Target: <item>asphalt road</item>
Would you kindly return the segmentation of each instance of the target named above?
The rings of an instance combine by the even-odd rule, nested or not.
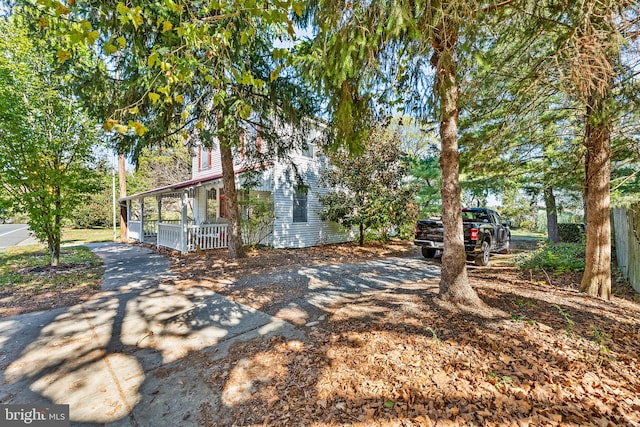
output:
[[[0,224],[0,250],[5,249],[9,247],[17,245],[22,242],[29,238],[29,232],[28,225],[24,224]]]

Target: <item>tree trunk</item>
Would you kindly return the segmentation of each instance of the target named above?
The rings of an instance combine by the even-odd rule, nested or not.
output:
[[[458,91],[456,75],[457,67],[454,56],[457,43],[457,28],[449,28],[444,24],[436,33],[438,37],[434,42],[435,50],[431,62],[436,68],[436,90],[439,97],[441,121],[440,125],[442,185],[441,189],[444,248],[442,259],[441,278],[439,288],[441,297],[452,302],[472,306],[479,306],[481,302],[473,288],[470,286],[467,273],[461,210],[461,191],[459,181],[458,122]]]
[[[557,209],[555,196],[553,192],[553,187],[550,185],[546,185],[544,189],[544,195],[545,205],[547,217],[547,225],[548,239],[556,243],[560,241],[559,237],[558,222]]]
[[[228,256],[233,259],[240,258],[245,256],[242,237],[241,233],[240,220],[233,162],[233,156],[231,146],[227,140],[226,142],[220,141],[221,162],[223,175],[223,181],[228,224]]]
[[[59,266],[60,262],[61,231],[61,216],[55,212],[52,219],[54,223],[47,226],[47,243],[50,259],[50,265],[54,267]],[[60,212],[61,206],[61,191],[60,187],[55,187],[55,206],[56,212]]]
[[[611,295],[611,236],[610,213],[610,128],[611,124],[606,111],[605,100],[602,96],[592,96],[587,109],[585,169],[587,173],[585,180],[585,187],[587,211],[587,225],[585,269],[581,284],[580,290],[590,295],[609,300]]]
[[[119,188],[120,198],[124,198],[127,194],[126,185],[126,179],[125,158],[124,153],[119,153],[118,159],[119,173]],[[127,241],[127,208],[126,204],[120,204],[120,238],[121,242]]]
[[[360,223],[359,226],[359,246],[364,246],[364,227],[363,223]]]

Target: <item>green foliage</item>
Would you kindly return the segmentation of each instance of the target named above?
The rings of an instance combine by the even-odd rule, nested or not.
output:
[[[99,162],[93,170],[93,175],[99,182],[100,188],[95,191],[88,196],[84,203],[76,206],[70,214],[67,222],[70,227],[81,229],[92,228],[109,227],[113,227],[113,187],[112,172],[107,164],[103,162]],[[116,176],[116,186],[118,185]]]
[[[414,187],[402,182],[408,167],[403,160],[397,135],[379,127],[370,134],[365,151],[359,155],[349,155],[340,151],[327,153],[332,168],[325,170],[321,178],[323,185],[332,190],[325,194],[320,195],[319,199],[323,206],[321,214],[322,219],[337,222],[347,228],[356,226],[360,228],[360,243],[363,243],[366,230],[384,235],[390,229],[415,221],[416,215],[413,199]]]
[[[567,243],[579,243],[584,240],[585,236],[584,227],[582,224],[564,223],[558,223],[558,229],[560,241]]]
[[[433,157],[419,158],[414,156],[410,156],[405,159],[408,165],[408,182],[412,184],[416,191],[415,196],[415,201],[419,210],[419,216],[424,218],[441,213],[441,197],[440,193],[441,181],[441,174],[438,157]]]
[[[245,190],[239,204],[241,212],[241,221],[240,221],[245,242],[252,246],[256,246],[262,244],[267,240],[271,233],[273,224],[276,218],[275,214],[273,201],[270,194],[251,190]]]
[[[137,185],[146,190],[161,187],[179,182],[185,181],[191,178],[192,154],[186,145],[175,141],[164,146],[148,147],[143,148],[138,159],[136,171],[134,173],[135,178],[140,181]]]
[[[523,270],[543,270],[557,273],[576,272],[584,271],[585,244],[561,243],[555,244],[547,242],[531,253],[523,257],[518,261],[519,267]]]
[[[65,74],[59,74],[55,64],[47,62],[48,41],[29,38],[29,34],[18,18],[0,21],[0,86],[0,182],[9,193],[17,210],[26,213],[30,228],[36,237],[47,244],[53,266],[59,262],[61,228],[65,218],[69,217],[76,207],[84,203],[88,195],[100,188],[91,168],[94,162],[92,149],[98,142],[95,123],[90,121],[73,96],[63,91]],[[38,66],[34,68],[33,61],[37,58]]]

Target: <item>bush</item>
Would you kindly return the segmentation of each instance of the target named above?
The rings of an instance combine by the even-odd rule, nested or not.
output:
[[[519,227],[520,228],[529,231],[534,231],[536,227],[536,223],[530,220],[524,220],[520,222]]]
[[[585,261],[584,262],[585,252],[585,245],[582,243],[561,243],[555,244],[548,242],[537,249],[527,256],[518,261],[519,267],[523,270],[543,270],[557,273],[576,272],[584,271]]]
[[[570,243],[578,243],[583,240],[584,232],[584,225],[575,223],[558,223],[558,229],[559,237],[561,242]]]

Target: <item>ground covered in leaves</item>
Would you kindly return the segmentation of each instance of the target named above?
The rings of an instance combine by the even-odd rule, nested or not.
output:
[[[329,307],[318,321],[298,326],[306,332],[302,340],[287,341],[279,337],[238,343],[223,359],[210,364],[193,355],[193,362],[207,367],[207,382],[221,393],[221,401],[201,402],[199,420],[201,426],[290,425],[329,426],[347,425],[458,426],[541,426],[595,426],[640,425],[640,306],[624,284],[617,283],[613,293],[619,294],[608,303],[577,292],[578,275],[554,276],[537,272],[518,272],[505,257],[494,259],[490,268],[469,267],[470,280],[487,307],[471,310],[453,306],[437,298],[438,280],[432,278],[404,284],[393,290],[373,290]],[[174,270],[180,274],[179,287],[206,287],[273,315],[282,316],[287,301],[304,293],[294,282],[277,284],[276,289],[252,288],[248,280],[242,289],[230,286],[228,278],[243,275],[264,275],[276,271],[279,265],[291,266],[353,262],[383,256],[417,256],[417,250],[406,243],[359,248],[351,244],[301,250],[260,250],[239,261],[229,262],[222,253],[173,256]]]

